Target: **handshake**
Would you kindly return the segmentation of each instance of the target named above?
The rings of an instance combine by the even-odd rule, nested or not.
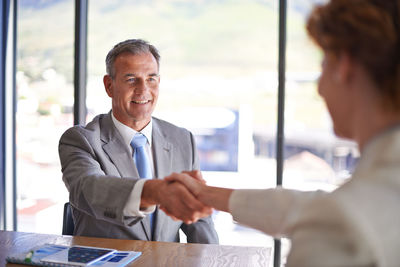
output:
[[[228,204],[230,195],[233,190],[229,189],[211,187],[206,185],[200,171],[185,171],[181,173],[173,173],[162,180],[158,179],[149,180],[145,182],[142,192],[141,203],[141,208],[159,204],[159,208],[175,220],[181,220],[185,223],[190,224],[195,222],[199,219],[211,215],[214,208],[228,212]]]

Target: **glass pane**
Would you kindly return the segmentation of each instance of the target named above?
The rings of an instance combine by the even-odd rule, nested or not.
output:
[[[317,0],[308,2],[302,1],[289,1],[288,9],[286,90],[285,131],[285,152],[284,175],[283,181],[284,187],[306,191],[321,189],[327,191],[332,191],[349,178],[359,156],[356,144],[347,140],[339,139],[334,135],[331,120],[322,98],[318,95],[317,84],[320,73],[320,63],[322,59],[322,53],[311,41],[307,35],[305,27],[306,20],[315,2],[324,3],[328,0]],[[289,241],[283,240],[283,258],[287,254]]]
[[[331,191],[344,182],[350,175],[358,158],[359,154],[355,143],[347,140],[340,139],[334,135],[331,120],[322,98],[317,93],[317,83],[320,72],[320,64],[322,57],[322,53],[309,39],[306,33],[305,24],[307,16],[311,10],[312,5],[302,4],[289,3],[288,22],[287,67],[287,85],[285,120],[285,154],[284,187],[293,188],[304,190],[312,190],[319,189]],[[327,2],[324,0],[320,0],[317,2]]]
[[[105,56],[112,46],[121,41],[132,38],[144,38],[159,48],[161,55],[161,73],[160,96],[155,116],[189,129],[195,134],[199,151],[203,173],[209,184],[237,188],[266,188],[275,186],[276,169],[274,141],[276,128],[277,82],[277,2],[272,0],[268,1],[229,0],[225,1],[184,1],[180,0],[158,1],[90,1],[89,14],[89,55],[88,96],[87,103],[91,117],[99,113],[109,112],[111,106],[102,83],[102,78],[105,73]],[[271,239],[265,235],[234,223],[231,216],[222,212],[215,212],[214,217],[221,244],[234,245],[271,246]]]
[[[17,59],[17,112],[16,116],[17,158],[17,215],[18,231],[24,231],[61,234],[62,226],[63,203],[68,201],[67,191],[62,181],[62,177],[58,154],[58,142],[61,135],[67,128],[73,125],[72,109],[73,101],[73,57],[74,1],[70,0],[48,1],[20,0],[18,4]]]

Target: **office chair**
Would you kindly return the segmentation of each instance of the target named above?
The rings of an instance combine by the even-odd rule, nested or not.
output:
[[[66,202],[64,205],[63,220],[62,235],[73,235],[74,229],[74,222],[72,216],[72,211],[71,206],[69,202]]]

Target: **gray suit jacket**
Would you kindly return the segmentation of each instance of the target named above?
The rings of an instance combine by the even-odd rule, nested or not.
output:
[[[218,237],[210,216],[188,226],[180,221],[174,221],[162,211],[157,209],[155,213],[155,228],[152,234],[150,230],[150,223],[148,217],[128,217],[123,215],[123,209],[134,186],[139,177],[138,172],[131,156],[130,148],[123,143],[122,138],[112,121],[110,113],[97,116],[86,127],[76,126],[69,129],[62,135],[59,145],[59,153],[63,175],[63,180],[69,192],[75,226],[74,235],[115,238],[122,239],[148,240],[170,242],[179,242],[179,228],[187,235],[187,241],[193,243],[218,243]],[[179,172],[186,170],[198,169],[199,164],[193,135],[189,131],[153,117],[152,149],[155,166],[155,176],[162,178],[174,172]]]

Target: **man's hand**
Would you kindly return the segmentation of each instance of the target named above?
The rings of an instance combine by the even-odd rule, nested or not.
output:
[[[203,179],[200,171],[184,171],[181,173],[173,173],[165,178],[164,180],[171,183],[174,182],[178,182],[184,185],[195,197],[201,201],[201,199],[199,199],[201,191],[204,189],[205,185],[205,180]]]
[[[187,174],[193,178],[203,183],[204,184],[206,184],[206,181],[203,179],[201,171],[197,170],[194,170],[190,171],[182,171],[182,173]],[[169,175],[171,176],[175,175],[173,174]]]
[[[180,183],[184,185],[196,198],[198,200],[206,206],[215,208],[219,210],[229,212],[229,200],[232,193],[233,189],[226,188],[212,187],[206,185],[199,171],[189,171],[191,172],[174,173],[166,177],[164,180],[171,183]]]
[[[197,200],[193,195],[183,184],[174,182],[169,182],[165,180],[149,180],[144,183],[141,199],[141,206],[145,207],[147,206],[159,204],[161,209],[168,215],[175,219],[179,219],[188,224],[196,222],[200,218],[208,216],[212,213],[212,208],[206,206]]]

